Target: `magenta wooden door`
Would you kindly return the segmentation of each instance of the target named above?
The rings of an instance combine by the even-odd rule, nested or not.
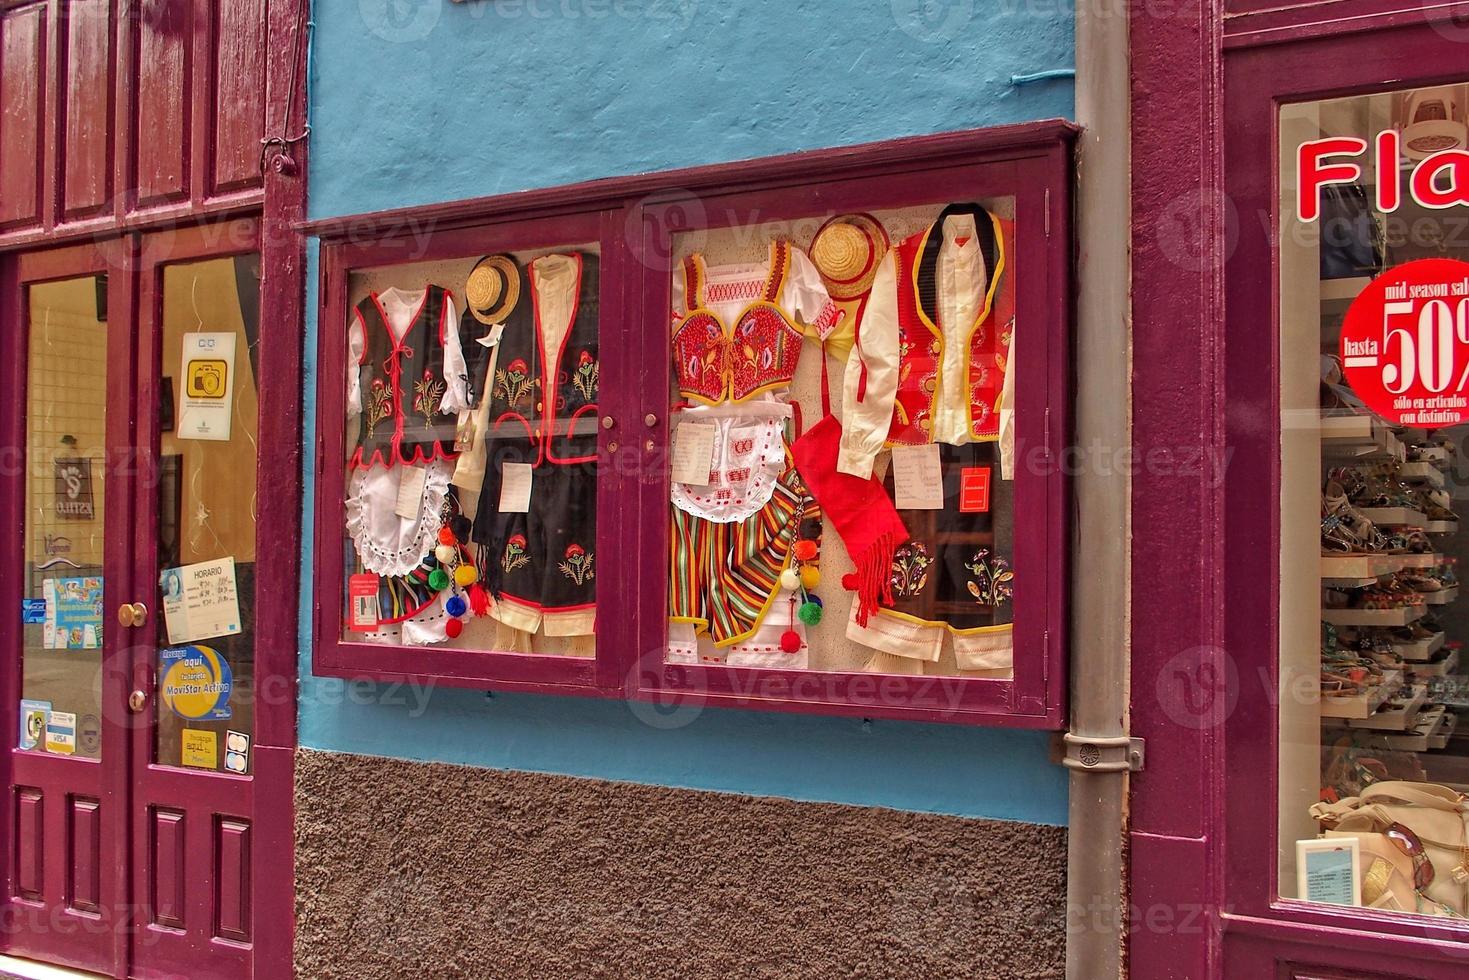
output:
[[[130,717],[123,708],[128,656],[124,638],[107,624],[106,610],[122,602],[128,590],[131,471],[129,441],[131,279],[110,266],[103,250],[87,245],[0,261],[7,343],[3,502],[6,541],[0,547],[0,593],[5,603],[6,670],[0,676],[9,733],[7,805],[0,809],[0,828],[7,843],[3,943],[8,952],[111,974],[126,968],[131,920],[123,852]]]
[[[295,711],[289,685],[271,706],[254,696],[259,433],[260,271],[257,222],[243,220],[31,255],[4,262],[7,315],[24,341],[10,371],[7,435],[22,478],[6,481],[3,501],[10,537],[0,575],[14,660],[3,681],[13,746],[7,754],[10,800],[0,816],[8,840],[5,951],[121,977],[250,977],[253,970],[259,865],[289,882],[290,857],[262,863],[255,816],[256,722],[264,714]],[[267,837],[278,841],[290,819],[289,807],[276,807]]]

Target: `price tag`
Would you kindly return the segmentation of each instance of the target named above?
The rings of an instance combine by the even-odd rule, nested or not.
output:
[[[416,520],[420,515],[426,478],[426,469],[418,467],[404,466],[401,473],[395,507],[395,514],[406,520]]]
[[[673,482],[699,487],[709,486],[712,471],[716,434],[716,427],[706,423],[683,422],[674,431],[671,458],[671,478]]]
[[[502,467],[502,482],[498,509],[500,513],[529,513],[533,479],[533,468],[531,464],[506,462]]]
[[[372,631],[378,629],[380,613],[378,599],[378,576],[371,574],[355,574],[349,577],[349,629],[355,631]]]
[[[892,451],[892,472],[894,484],[894,506],[900,510],[942,510],[944,506],[944,492],[939,447],[936,443],[915,446],[895,445]]]
[[[987,467],[966,467],[961,470],[959,501],[959,511],[963,513],[984,513],[990,510],[990,491],[991,469]]]
[[[1448,427],[1469,421],[1469,262],[1437,258],[1412,261],[1389,269],[1366,286],[1353,301],[1342,323],[1340,350],[1345,381],[1372,411],[1390,422],[1422,428]]]

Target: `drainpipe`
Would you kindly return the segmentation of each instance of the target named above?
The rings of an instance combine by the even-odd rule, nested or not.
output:
[[[1074,651],[1085,651],[1071,661],[1071,730],[1062,738],[1064,764],[1070,769],[1066,976],[1070,980],[1125,977],[1127,906],[1126,834],[1129,772],[1142,764],[1141,746],[1128,738],[1130,574],[1130,474],[1119,451],[1130,447],[1131,378],[1130,229],[1130,78],[1127,4],[1087,0],[1076,5],[1076,117],[1085,130],[1077,142],[1077,296],[1075,433],[1085,463],[1073,481],[1076,516],[1073,550],[1071,635]]]

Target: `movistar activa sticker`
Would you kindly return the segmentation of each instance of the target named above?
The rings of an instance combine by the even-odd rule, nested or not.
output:
[[[218,650],[203,644],[163,649],[159,651],[160,696],[167,707],[181,717],[193,720],[208,720],[227,719],[231,717],[230,699],[233,685],[231,669]]]

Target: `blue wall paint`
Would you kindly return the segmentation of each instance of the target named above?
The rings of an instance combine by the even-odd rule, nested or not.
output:
[[[1064,81],[1013,88],[1009,75],[1072,65],[1070,3],[1003,3],[983,11],[984,0],[805,0],[475,0],[463,5],[436,0],[361,0],[318,5],[312,105],[311,215],[321,217],[490,194],[620,174],[775,154],[803,149],[1071,114],[1072,88]],[[310,677],[310,580],[302,594],[300,742],[306,747],[736,792],[1056,824],[1066,823],[1066,776],[1047,759],[1047,734],[710,709],[673,728],[624,702],[351,685]],[[316,248],[312,243],[309,280],[306,438],[314,439]],[[313,476],[306,467],[305,568],[311,568]]]

